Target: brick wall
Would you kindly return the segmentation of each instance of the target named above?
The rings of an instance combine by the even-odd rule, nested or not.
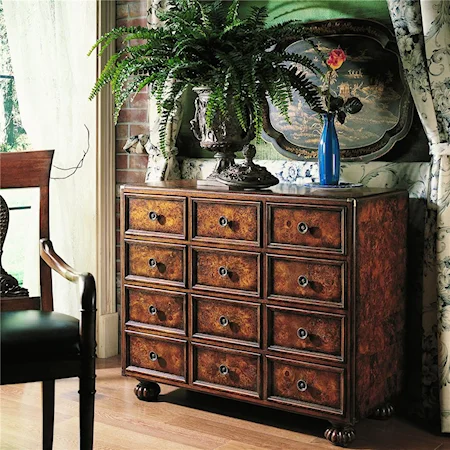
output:
[[[138,155],[127,153],[122,149],[128,137],[140,134],[149,134],[147,99],[148,93],[146,87],[135,97],[133,101],[129,99],[124,105],[119,116],[116,128],[116,182],[117,186],[127,183],[144,182],[147,162],[147,154]],[[147,0],[135,1],[131,1],[121,0],[116,2],[116,26],[147,26]],[[119,199],[116,197],[116,257],[117,285],[118,289],[117,294],[118,311],[120,312],[120,256],[119,233]],[[121,49],[121,43],[117,41],[117,49]],[[119,193],[119,189],[117,189],[117,196]]]
[[[116,128],[116,183],[120,184],[144,181],[147,161],[146,155],[130,155],[122,149],[128,137],[140,134],[148,134],[149,130],[148,123],[147,97],[148,93],[145,87],[132,101],[128,99],[121,111]],[[116,18],[116,26],[147,26],[147,4],[146,0],[136,1],[123,1],[117,1]],[[121,43],[117,42],[118,49],[120,49]]]

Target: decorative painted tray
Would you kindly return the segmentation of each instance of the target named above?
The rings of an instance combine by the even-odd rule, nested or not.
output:
[[[356,95],[363,103],[363,108],[358,114],[348,115],[344,124],[336,123],[341,151],[341,159],[349,161],[371,161],[387,153],[397,141],[405,137],[411,126],[413,114],[413,104],[410,93],[404,78],[395,38],[388,28],[374,21],[355,19],[340,19],[328,21],[305,24],[313,36],[312,40],[325,54],[338,46],[347,53],[347,60],[337,72],[338,76],[332,87],[334,93],[345,98]],[[319,117],[294,93],[294,101],[290,108],[290,124],[283,119],[272,104],[268,103],[265,112],[263,138],[272,143],[279,152],[288,158],[300,160],[316,159],[318,145],[322,128]],[[325,65],[306,42],[294,37],[280,44],[289,52],[309,55],[326,71]],[[315,75],[310,74],[310,79],[316,84],[322,84]]]

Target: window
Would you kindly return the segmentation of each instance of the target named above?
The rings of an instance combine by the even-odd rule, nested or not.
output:
[[[5,24],[4,20],[2,4],[0,3],[0,152],[18,151],[22,151],[29,148],[29,144],[26,133],[21,122],[19,107],[17,98],[9,48]]]

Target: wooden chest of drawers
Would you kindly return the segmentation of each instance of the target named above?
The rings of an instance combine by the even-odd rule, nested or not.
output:
[[[336,445],[347,445],[354,437],[353,424],[371,414],[388,415],[392,410],[390,405],[402,388],[403,366],[407,215],[408,199],[406,191],[361,188],[350,190],[325,190],[283,185],[266,191],[252,192],[200,187],[190,180],[149,185],[123,186],[121,193],[122,333],[122,374],[137,378],[140,382],[135,391],[139,399],[156,400],[159,390],[156,381],[326,419],[332,423],[324,435]]]

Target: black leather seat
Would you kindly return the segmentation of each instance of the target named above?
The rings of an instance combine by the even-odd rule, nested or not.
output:
[[[26,311],[17,311],[3,312],[0,316],[0,330],[2,350],[2,371],[8,363],[17,361],[25,358],[29,361],[45,359],[52,360],[72,356],[78,359],[80,352],[79,321],[74,317],[56,312],[48,312],[30,310]]]

